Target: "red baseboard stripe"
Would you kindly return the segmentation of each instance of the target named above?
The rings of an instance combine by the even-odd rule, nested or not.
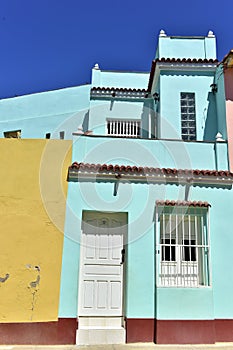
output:
[[[126,318],[126,343],[145,342],[154,342],[158,344],[213,344],[216,342],[233,342],[233,319],[201,320],[165,320]],[[62,318],[57,321],[51,322],[12,323],[0,323],[0,344],[3,345],[22,345],[54,345],[75,344],[76,340],[76,332],[78,325],[76,318]]]
[[[77,319],[67,318],[62,318],[57,321],[53,322],[42,322],[20,323],[0,323],[0,344],[6,345],[9,344],[13,345],[17,344],[22,345],[30,344],[37,345],[48,345],[71,344],[75,344],[76,340]]]

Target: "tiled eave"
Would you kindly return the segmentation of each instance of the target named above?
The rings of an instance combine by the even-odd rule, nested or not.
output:
[[[178,206],[185,207],[203,207],[207,208],[210,206],[211,206],[208,202],[196,201],[183,201],[165,200],[157,200],[156,203],[157,206],[170,206],[175,207],[173,206],[180,207]]]
[[[183,58],[185,59],[165,58],[161,58],[152,61],[151,71],[150,74],[148,86],[148,91],[151,93],[154,80],[157,80],[160,70],[193,71],[206,71],[206,70],[214,72],[217,66],[218,62],[218,60],[208,59],[189,59]]]
[[[233,179],[233,173],[227,171],[205,170],[194,169],[196,170],[184,169],[158,168],[148,167],[127,166],[127,165],[98,164],[80,163],[75,162],[69,167],[68,174],[68,181],[122,181],[120,182],[128,181],[142,183],[164,183],[187,184],[195,184],[224,185],[232,185]]]
[[[138,89],[124,88],[104,87],[93,87],[91,90],[91,99],[115,99],[119,100],[123,99],[144,100],[144,99],[149,97],[148,91],[145,89]]]

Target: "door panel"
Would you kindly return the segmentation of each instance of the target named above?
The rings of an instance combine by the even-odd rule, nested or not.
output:
[[[110,214],[103,213],[91,212],[84,215],[81,243],[80,266],[79,293],[79,305],[78,316],[122,316],[123,288],[123,264],[121,264],[122,256],[121,257],[124,241],[124,237],[126,234],[127,215],[123,213]]]

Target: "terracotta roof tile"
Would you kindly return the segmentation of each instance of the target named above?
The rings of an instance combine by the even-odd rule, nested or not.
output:
[[[218,60],[216,59],[204,59],[198,58],[200,59],[192,58],[169,58],[161,57],[163,58],[156,59],[155,62],[159,62],[174,63],[202,63],[217,64],[218,62]]]
[[[111,91],[118,92],[118,91],[121,92],[147,92],[147,89],[143,89],[129,88],[124,88],[108,87],[92,87],[91,90],[94,91],[103,91],[103,92],[111,90]]]
[[[156,203],[156,205],[161,206],[184,206],[203,207],[207,207],[211,206],[208,202],[196,201],[183,201],[165,200],[157,200]]]
[[[215,170],[193,169],[184,169],[166,168],[142,167],[126,165],[99,164],[80,163],[74,162],[69,168],[69,170],[77,171],[82,170],[87,172],[92,171],[101,173],[102,172],[111,172],[118,173],[118,172],[135,174],[156,174],[173,175],[204,176],[229,177],[233,178],[233,173],[229,171],[225,170]]]

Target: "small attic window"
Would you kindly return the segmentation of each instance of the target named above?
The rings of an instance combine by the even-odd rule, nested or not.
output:
[[[11,130],[13,131],[8,131],[4,132],[4,137],[7,138],[19,138],[17,139],[21,138],[21,130]]]
[[[60,131],[59,136],[60,134],[60,139],[64,139],[65,135],[65,132],[64,131]]]

